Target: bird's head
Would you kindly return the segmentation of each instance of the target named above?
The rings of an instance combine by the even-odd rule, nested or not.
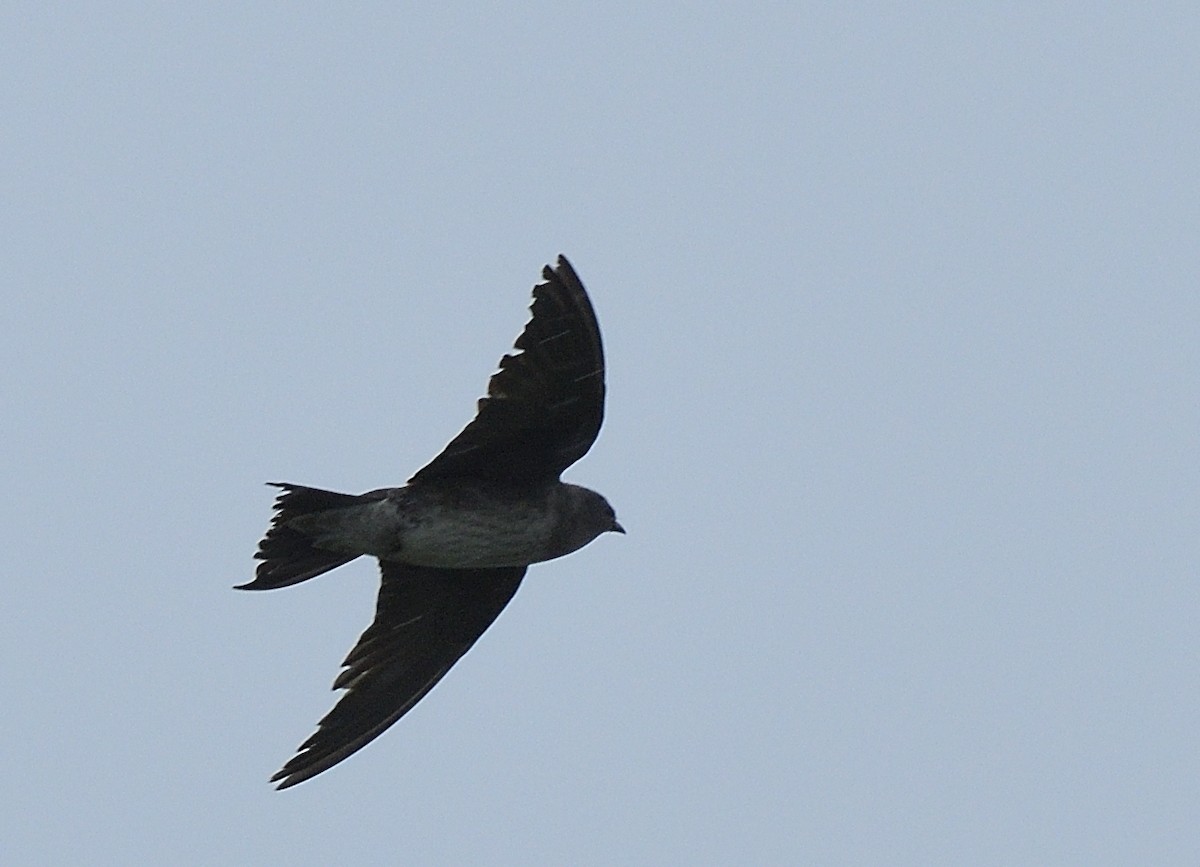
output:
[[[559,489],[559,502],[556,509],[558,513],[552,546],[552,558],[580,549],[604,532],[626,533],[616,518],[615,510],[601,494],[578,485],[564,484]]]

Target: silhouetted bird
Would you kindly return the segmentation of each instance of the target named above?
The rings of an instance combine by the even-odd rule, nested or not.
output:
[[[514,346],[520,352],[504,356],[473,421],[405,485],[353,496],[281,482],[272,524],[255,555],[260,560],[255,579],[237,589],[272,589],[302,582],[366,554],[379,558],[382,576],[375,619],[347,656],[333,688],[347,691],[294,757],[272,779],[282,790],[323,772],[366,745],[409,711],[477,640],[515,594],[529,564],[557,558],[581,548],[605,531],[624,532],[606,498],[591,490],[559,481],[560,474],[589,450],[602,424],[605,392],[604,358],[598,325],[586,292],[567,260],[560,256],[533,291],[532,317]]]

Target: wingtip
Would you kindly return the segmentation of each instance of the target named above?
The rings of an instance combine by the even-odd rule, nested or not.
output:
[[[275,789],[279,791],[293,787],[311,778],[313,774],[304,770],[297,770],[291,767],[294,762],[288,762],[285,766],[271,776],[269,783],[277,783]]]
[[[303,781],[302,780],[292,779],[286,774],[280,772],[271,777],[270,782],[279,784],[275,786],[275,791],[282,791],[291,788]]]
[[[577,279],[573,266],[565,255],[560,253],[557,257],[553,267],[547,265],[544,271],[547,278],[556,275],[565,277],[569,275],[571,277]]]
[[[232,589],[247,591],[258,591],[275,589],[299,582],[290,580],[285,583],[274,581],[265,575],[260,575],[254,579],[241,585],[233,585]]]

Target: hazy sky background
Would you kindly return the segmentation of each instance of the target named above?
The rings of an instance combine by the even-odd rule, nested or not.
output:
[[[464,4],[8,4],[0,15],[0,260],[6,291],[0,325],[5,573],[0,606],[5,864],[1194,864],[1200,851],[1200,399],[1200,14],[1193,3],[687,4],[606,3]],[[270,514],[270,479],[355,491],[403,482],[470,419],[490,373],[526,320],[530,286],[559,251],[571,257],[596,302],[609,356],[609,415],[596,447],[567,477],[605,492],[629,532],[532,571],[510,608],[428,698],[377,742],[325,775],[281,794],[266,782],[330,707],[338,664],[372,617],[378,575],[366,560],[301,586],[264,594],[235,593]]]

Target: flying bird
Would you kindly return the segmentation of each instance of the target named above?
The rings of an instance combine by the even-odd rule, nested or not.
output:
[[[416,705],[477,640],[514,596],[530,564],[554,559],[580,549],[604,532],[625,533],[608,501],[597,492],[559,480],[563,471],[586,453],[597,437],[604,413],[605,367],[598,323],[585,289],[566,258],[561,256],[533,289],[531,318],[489,382],[486,397],[479,399],[476,417],[441,452],[404,485],[353,495],[279,482],[272,523],[258,547],[255,579],[236,589],[269,590],[303,582],[364,555],[378,557],[382,575],[375,618],[344,661],[333,688],[346,691],[293,758],[270,779],[281,789],[296,785],[332,767],[369,743]]]

